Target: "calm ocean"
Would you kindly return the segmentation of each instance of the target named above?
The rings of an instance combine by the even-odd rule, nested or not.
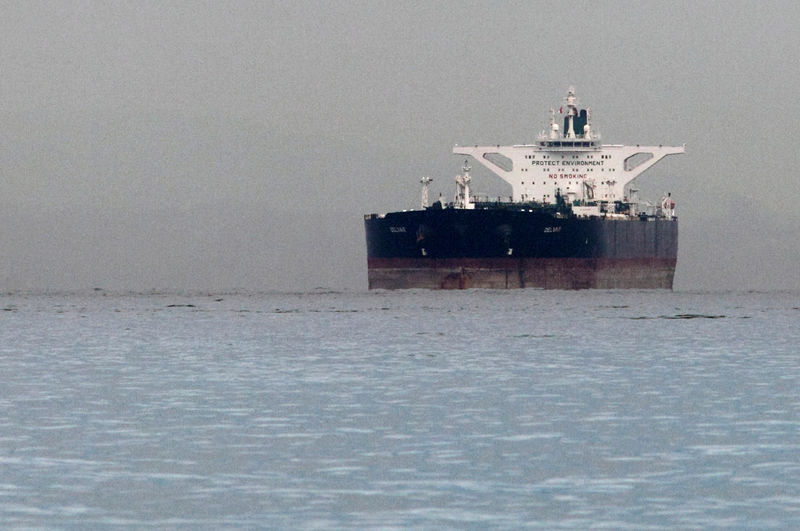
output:
[[[176,294],[5,294],[0,299],[0,519],[3,527],[312,528],[698,528],[800,528],[800,294],[525,290],[519,291]]]

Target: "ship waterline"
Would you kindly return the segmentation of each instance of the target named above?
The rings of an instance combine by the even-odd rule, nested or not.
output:
[[[447,259],[397,258],[369,258],[368,263],[368,280],[370,289],[469,289],[474,288],[497,289],[529,288],[554,289],[672,289],[676,258],[634,258],[622,259],[600,258],[469,258]]]

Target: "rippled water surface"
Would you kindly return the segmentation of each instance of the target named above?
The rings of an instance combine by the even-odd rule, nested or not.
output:
[[[549,292],[507,291],[183,295],[137,294],[2,295],[0,303],[0,521],[11,527],[346,527],[571,528],[800,527],[800,294],[788,293]]]

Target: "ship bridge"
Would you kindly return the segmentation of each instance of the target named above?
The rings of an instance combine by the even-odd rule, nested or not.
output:
[[[471,157],[511,185],[513,202],[534,201],[549,204],[556,204],[558,195],[566,196],[570,201],[628,201],[626,186],[637,177],[668,155],[685,153],[685,146],[601,144],[600,135],[592,130],[590,109],[579,109],[574,89],[570,88],[564,102],[558,112],[564,114],[563,131],[556,120],[556,110],[550,109],[550,125],[548,131],[540,133],[535,143],[509,146],[454,146],[453,153]]]

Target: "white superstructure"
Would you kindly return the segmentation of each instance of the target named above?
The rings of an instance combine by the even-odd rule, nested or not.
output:
[[[511,185],[513,202],[533,201],[549,204],[556,203],[558,194],[570,201],[598,202],[631,201],[626,186],[637,177],[667,155],[685,153],[685,146],[656,146],[601,144],[599,135],[592,129],[590,109],[578,109],[574,89],[570,87],[564,104],[558,112],[564,115],[564,132],[560,128],[552,108],[549,130],[541,133],[534,144],[506,146],[454,146],[453,153],[470,156]]]

